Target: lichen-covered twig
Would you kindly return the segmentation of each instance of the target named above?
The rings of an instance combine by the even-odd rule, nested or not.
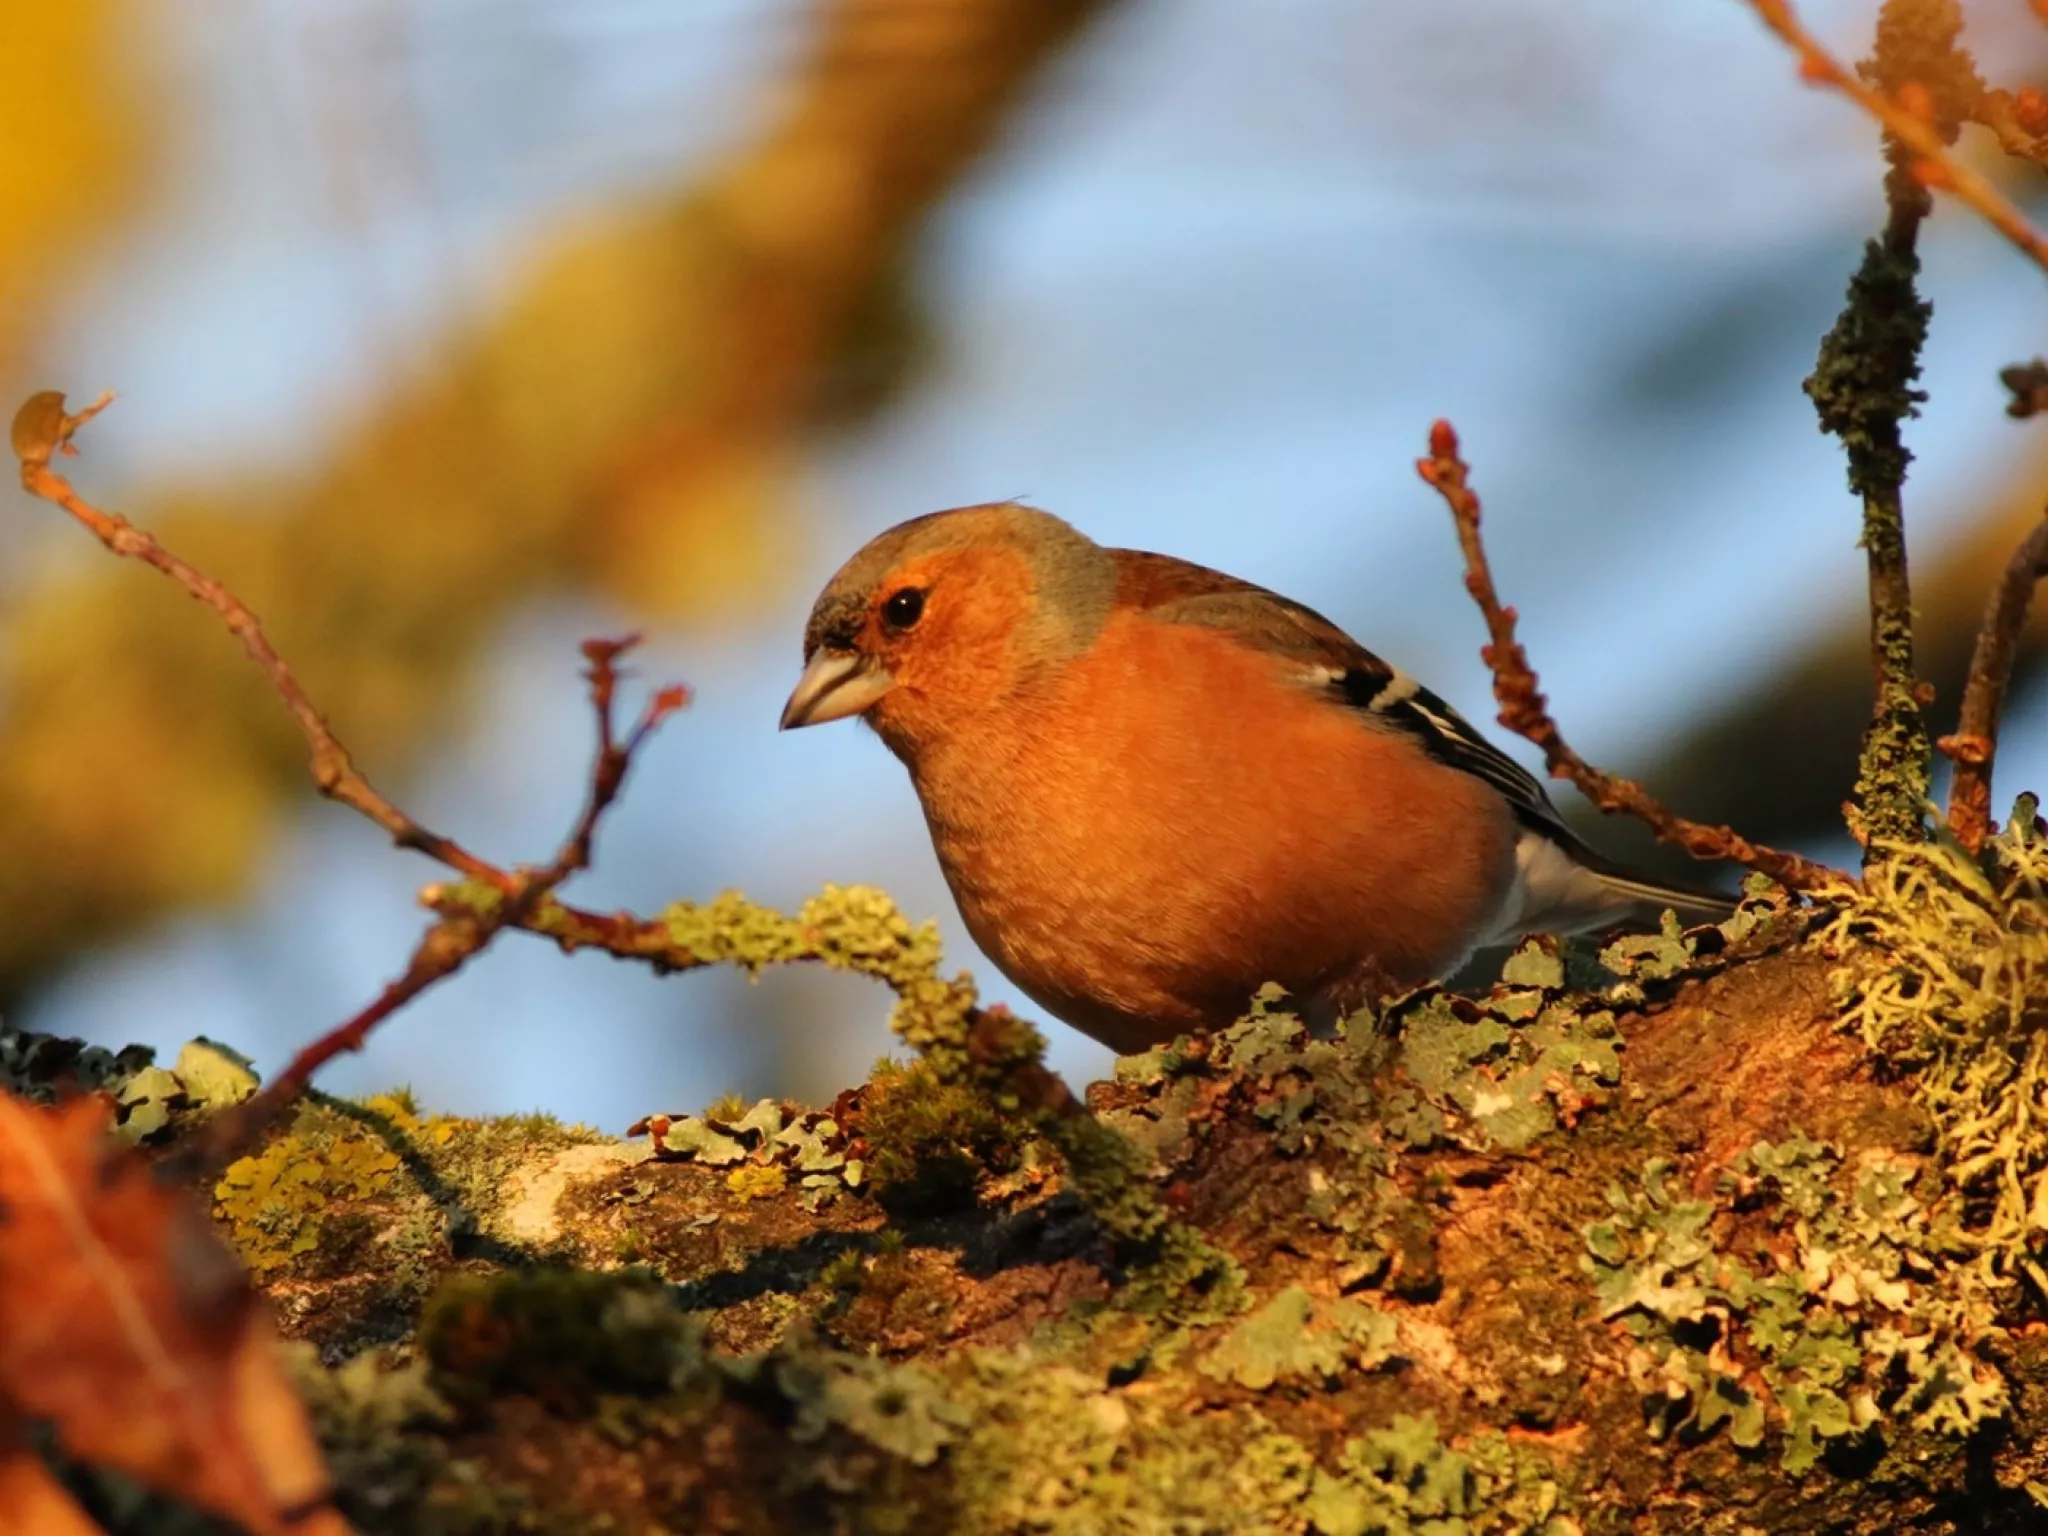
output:
[[[1749,0],[1761,20],[1799,55],[1801,77],[1841,92],[1871,116],[1908,152],[1907,170],[1921,185],[1947,191],[1968,205],[2033,262],[2048,272],[2048,237],[2034,227],[1990,179],[1950,152],[1934,114],[1913,110],[1922,103],[1910,92],[1867,82],[1841,63],[1803,26],[1789,0]]]
[[[1840,316],[1821,343],[1814,371],[1804,384],[1824,430],[1843,442],[1850,488],[1864,503],[1861,544],[1867,555],[1871,654],[1877,679],[1871,719],[1864,733],[1849,827],[1875,859],[1878,848],[1924,838],[1932,760],[1915,657],[1914,620],[1903,514],[1903,487],[1912,456],[1902,439],[1902,423],[1917,412],[1925,393],[1914,387],[1932,308],[1917,294],[1919,228],[1932,207],[1928,162],[1899,132],[1885,137],[1887,219],[1880,237],[1867,242]],[[1854,88],[1896,95],[1921,137],[1931,136],[1937,148],[1953,139],[1961,119],[1983,93],[1972,61],[1957,46],[1962,16],[1952,0],[1887,0],[1879,16],[1876,47]]]
[[[1540,747],[1551,776],[1567,779],[1603,812],[1628,814],[1647,824],[1658,837],[1703,860],[1730,860],[1764,873],[1791,889],[1814,890],[1843,884],[1842,874],[1802,856],[1754,844],[1730,828],[1696,823],[1673,813],[1637,784],[1591,766],[1566,743],[1548,710],[1536,675],[1516,634],[1517,612],[1500,601],[1480,534],[1481,503],[1469,484],[1469,468],[1460,456],[1457,434],[1449,421],[1438,420],[1431,429],[1429,457],[1417,461],[1418,474],[1442,495],[1453,517],[1466,566],[1466,587],[1482,611],[1491,640],[1481,653],[1492,672],[1500,723]]]
[[[86,502],[51,464],[55,456],[76,456],[72,440],[78,429],[112,403],[111,391],[77,413],[67,413],[64,394],[48,390],[29,397],[13,419],[11,438],[24,489],[70,514],[115,554],[143,561],[171,578],[193,597],[215,610],[280,695],[306,740],[311,756],[309,770],[319,793],[354,810],[384,829],[398,846],[416,850],[470,877],[508,888],[505,873],[448,838],[421,826],[389,800],[362,774],[269,641],[257,616],[233,593],[162,546],[151,534]]]
[[[1991,779],[2002,712],[2034,588],[2048,573],[2048,510],[2016,549],[1990,599],[1976,640],[1955,733],[1939,740],[1938,747],[1955,765],[1947,809],[1948,826],[1965,849],[1978,854],[1995,827],[1990,811]]]
[[[521,914],[497,919],[554,941],[566,954],[593,948],[668,973],[729,964],[753,974],[772,964],[820,964],[879,980],[897,995],[890,1028],[930,1063],[943,1081],[969,1086],[1020,1118],[1062,1154],[1071,1184],[1107,1236],[1127,1255],[1174,1272],[1181,1283],[1213,1283],[1228,1276],[1228,1261],[1173,1222],[1145,1176],[1145,1157],[1130,1141],[1095,1118],[1042,1059],[1043,1039],[1032,1025],[999,1006],[982,1008],[967,976],[945,977],[936,927],[911,924],[884,893],[872,889],[827,887],[792,916],[729,892],[708,903],[681,902],[650,918],[588,912],[546,896]],[[444,924],[487,920],[503,910],[494,887],[469,882],[429,888],[423,898]]]

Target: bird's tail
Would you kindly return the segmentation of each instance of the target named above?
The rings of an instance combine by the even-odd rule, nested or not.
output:
[[[1568,845],[1554,835],[1525,830],[1517,847],[1517,880],[1487,940],[1489,944],[1510,942],[1529,932],[1546,932],[1564,935],[1590,932],[1634,920],[1654,926],[1667,908],[1688,925],[1722,921],[1734,911],[1735,898],[1717,891],[1647,878],[1617,864],[1575,840]]]
[[[1603,887],[1618,905],[1625,904],[1654,919],[1665,910],[1672,910],[1686,926],[1722,922],[1734,912],[1737,899],[1733,896],[1707,888],[1650,879],[1612,870],[1594,871]]]

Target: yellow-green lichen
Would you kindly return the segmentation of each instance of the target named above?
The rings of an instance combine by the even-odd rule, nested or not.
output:
[[[283,1134],[225,1168],[213,1191],[215,1212],[247,1266],[261,1278],[292,1271],[300,1262],[345,1263],[348,1244],[337,1240],[337,1227],[352,1227],[377,1241],[382,1258],[376,1266],[393,1283],[416,1289],[430,1279],[426,1264],[475,1236],[500,1236],[499,1215],[515,1171],[553,1149],[601,1138],[585,1127],[566,1127],[544,1115],[478,1119],[421,1115],[409,1095],[399,1091],[354,1102],[315,1095],[300,1104]]]
[[[1945,1178],[1982,1209],[1968,1225],[1987,1278],[2004,1281],[2022,1273],[2048,1298],[2042,1247],[2048,1240],[2048,843],[2025,796],[1980,865],[1948,841],[1889,847],[1867,872],[1862,896],[1841,909],[1822,936],[1842,961],[1834,976],[1843,1025],[1914,1077],[1916,1091],[1937,1125]]]
[[[302,1112],[292,1130],[256,1153],[239,1159],[225,1168],[215,1188],[215,1215],[227,1225],[229,1237],[246,1265],[260,1278],[288,1269],[298,1259],[319,1252],[333,1222],[359,1218],[351,1208],[386,1195],[402,1168],[401,1157],[382,1141],[356,1128],[321,1124],[322,1117]]]
[[[1202,1374],[1260,1392],[1281,1383],[1317,1386],[1336,1382],[1348,1371],[1373,1369],[1392,1359],[1397,1328],[1394,1318],[1364,1303],[1341,1299],[1320,1301],[1299,1287],[1289,1287],[1235,1326],[1199,1363]]]

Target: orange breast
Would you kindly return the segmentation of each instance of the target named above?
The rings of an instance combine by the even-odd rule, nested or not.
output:
[[[1299,663],[1247,649],[1208,629],[1160,624],[1125,611],[1047,688],[980,720],[972,734],[920,753],[911,766],[946,875],[975,941],[1041,1006],[1121,1050],[1141,1049],[1191,1027],[1227,1024],[1269,979],[1310,1000],[1404,986],[1440,974],[1461,958],[1512,879],[1515,824],[1502,799],[1477,780],[1431,761],[1416,745],[1287,678]]]

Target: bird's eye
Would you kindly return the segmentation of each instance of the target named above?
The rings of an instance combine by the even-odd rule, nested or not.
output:
[[[891,595],[884,603],[882,613],[885,621],[892,629],[905,630],[915,625],[923,612],[925,595],[920,588],[904,588]]]

